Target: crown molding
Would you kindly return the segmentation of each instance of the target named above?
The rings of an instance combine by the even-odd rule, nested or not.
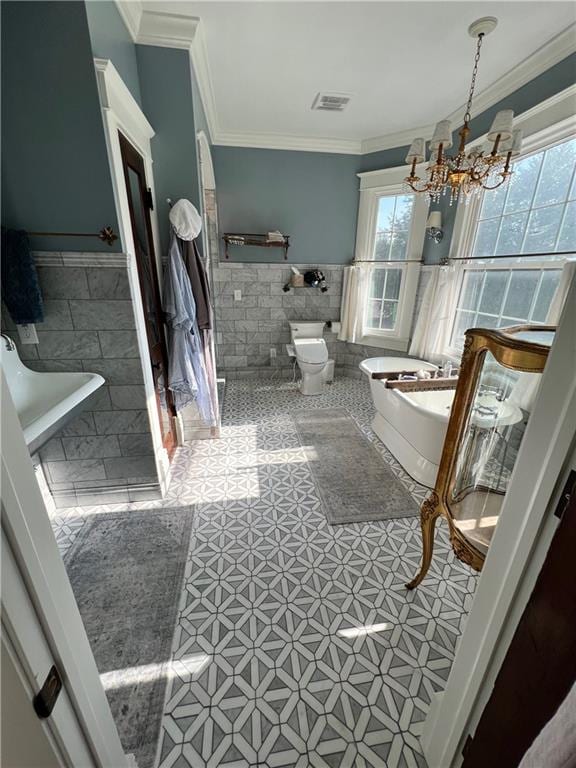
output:
[[[133,41],[136,42],[140,26],[141,18],[143,12],[141,0],[115,0],[116,6],[125,25]]]
[[[192,16],[145,9],[141,12],[138,30],[135,39],[136,44],[179,49],[189,51],[207,124],[209,136],[211,140],[218,134],[218,125],[215,99],[210,72],[203,27],[200,18]]]
[[[533,53],[481,92],[474,100],[472,114],[474,118],[499,102],[576,51],[576,24],[572,24]],[[431,138],[435,124],[431,124],[422,127],[362,140],[362,155],[387,149],[409,145],[414,137],[420,136],[428,140]],[[446,118],[454,125],[460,125],[463,121],[465,105],[461,105]]]
[[[416,136],[425,138],[428,141],[432,136],[435,125],[431,123],[425,126],[395,132],[384,135],[363,140],[361,143],[361,154],[366,154],[410,145],[412,141]]]
[[[240,132],[218,132],[213,137],[213,143],[221,146],[298,151],[357,155],[361,154],[361,142],[354,140],[327,138],[314,138],[289,135]]]
[[[134,41],[140,44],[189,50],[211,139],[215,145],[295,151],[321,152],[353,155],[366,154],[409,145],[415,136],[421,136],[428,140],[432,135],[435,123],[360,140],[311,137],[277,134],[225,131],[220,127],[204,32],[201,19],[187,15],[144,9],[140,0],[116,0],[117,7]],[[472,117],[479,115],[565,58],[576,51],[576,24],[572,24],[489,86],[475,98]],[[455,125],[460,125],[463,119],[464,109],[463,105],[446,117]]]
[[[139,44],[190,50],[193,43],[200,20],[196,17],[180,14],[169,13],[157,11],[144,10],[141,17],[140,25],[136,42]]]

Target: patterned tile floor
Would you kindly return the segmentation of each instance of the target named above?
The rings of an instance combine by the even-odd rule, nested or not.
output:
[[[422,501],[427,491],[408,477],[371,431],[372,406],[366,381],[341,378],[320,397],[304,398],[291,383],[260,380],[228,383],[221,440],[197,442],[177,451],[168,495],[163,501],[122,505],[121,509],[195,505],[195,517],[176,630],[157,766],[161,768],[262,768],[291,767],[409,768],[426,765],[418,741],[432,694],[444,687],[476,584],[476,576],[454,558],[443,526],[439,526],[433,563],[426,581],[411,594],[403,585],[417,571],[421,550],[418,519],[410,518],[377,523],[331,527],[325,520],[317,490],[289,413],[301,407],[346,407],[416,500]],[[69,546],[87,514],[116,509],[112,506],[59,511],[53,522],[62,551]]]

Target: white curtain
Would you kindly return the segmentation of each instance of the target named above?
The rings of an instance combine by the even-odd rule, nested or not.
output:
[[[344,269],[342,297],[340,317],[342,322],[338,339],[342,341],[357,342],[361,339],[363,319],[365,289],[370,271],[360,266],[351,266]]]
[[[410,355],[416,357],[437,362],[443,358],[449,344],[454,316],[454,294],[456,287],[456,269],[452,266],[434,266],[424,291],[409,350]]]

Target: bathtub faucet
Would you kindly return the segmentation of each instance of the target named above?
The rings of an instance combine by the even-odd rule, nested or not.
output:
[[[16,349],[15,345],[13,341],[10,337],[3,333],[0,334],[1,335],[5,342],[5,346],[7,351],[13,351]]]

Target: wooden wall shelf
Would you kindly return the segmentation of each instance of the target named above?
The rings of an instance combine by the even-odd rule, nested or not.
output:
[[[283,241],[269,240],[267,234],[243,233],[225,233],[222,238],[225,244],[225,258],[229,260],[229,246],[234,246],[238,247],[251,246],[270,248],[280,248],[284,250],[284,260],[287,260],[287,254],[290,244],[288,235],[283,235]]]

